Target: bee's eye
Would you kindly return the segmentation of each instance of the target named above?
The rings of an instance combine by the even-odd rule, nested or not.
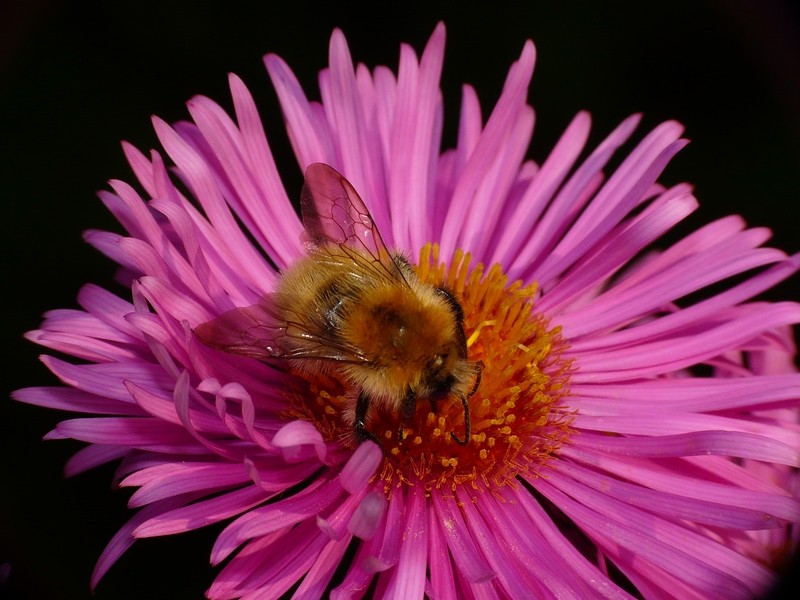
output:
[[[433,361],[432,366],[433,368],[438,369],[442,367],[444,363],[445,359],[445,355],[443,354],[438,354]]]

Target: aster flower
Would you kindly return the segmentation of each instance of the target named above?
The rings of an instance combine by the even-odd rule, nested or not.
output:
[[[657,182],[668,162],[685,144],[679,123],[667,121],[642,137],[614,171],[603,174],[618,149],[632,138],[640,116],[626,118],[595,150],[585,151],[590,115],[578,114],[541,165],[525,159],[535,115],[525,101],[536,54],[530,42],[510,69],[498,103],[484,123],[475,91],[465,85],[456,148],[441,152],[444,27],[438,26],[420,57],[403,45],[398,72],[353,64],[343,34],[333,32],[329,67],[320,74],[321,102],[309,100],[286,64],[274,54],[264,59],[280,101],[299,168],[321,161],[340,170],[364,199],[388,246],[411,256],[421,281],[450,287],[463,306],[469,357],[484,364],[481,386],[470,400],[471,438],[463,447],[447,433],[464,431],[464,412],[459,401],[439,402],[435,413],[423,398],[399,437],[397,414],[375,409],[368,427],[381,443],[354,444],[347,421],[348,390],[336,377],[294,372],[287,364],[225,354],[202,343],[193,330],[229,310],[254,304],[275,288],[280,272],[304,256],[303,227],[276,168],[255,104],[241,80],[230,76],[235,119],[206,97],[188,102],[192,122],[152,122],[165,154],[123,147],[140,188],[115,180],[100,197],[127,232],[87,231],[86,240],[119,264],[131,300],[90,284],[77,297],[82,310],[54,310],[28,338],[73,359],[41,358],[63,385],[19,390],[17,400],[89,415],[63,421],[46,438],[88,442],[66,465],[69,476],[117,460],[120,486],[137,488],[128,504],[138,512],[107,545],[92,577],[93,587],[133,541],[225,523],[211,552],[211,563],[224,565],[206,593],[209,598],[334,597],[398,597],[749,598],[771,586],[776,570],[797,544],[800,380],[791,363],[794,353],[790,327],[800,319],[800,305],[757,301],[756,296],[797,271],[799,258],[764,246],[770,233],[733,216],[710,223],[658,252],[656,240],[698,208],[690,186]]]

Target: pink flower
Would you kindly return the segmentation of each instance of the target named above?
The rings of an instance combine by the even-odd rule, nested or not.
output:
[[[485,123],[473,88],[465,85],[456,148],[441,151],[444,28],[439,26],[420,57],[403,45],[398,72],[353,64],[341,31],[331,36],[329,68],[320,74],[321,103],[308,100],[287,65],[274,54],[266,57],[300,169],[316,161],[332,165],[348,179],[364,200],[388,247],[412,257],[422,281],[451,288],[463,306],[469,358],[485,364],[479,389],[470,399],[471,439],[462,447],[448,433],[464,431],[464,412],[459,401],[421,402],[400,440],[397,415],[381,409],[370,414],[369,429],[383,444],[354,444],[345,418],[351,393],[336,377],[297,373],[282,361],[263,362],[214,350],[201,342],[193,330],[229,310],[256,304],[304,253],[302,224],[292,205],[300,192],[283,188],[251,95],[236,76],[230,78],[235,120],[208,98],[193,98],[188,105],[193,122],[153,124],[167,157],[124,146],[140,190],[118,180],[100,196],[128,233],[89,231],[85,239],[121,266],[120,279],[131,286],[131,301],[89,284],[78,295],[83,311],[53,310],[29,339],[74,359],[42,358],[63,385],[22,389],[14,396],[20,401],[89,415],[63,421],[46,438],[88,442],[66,467],[70,475],[116,460],[122,487],[137,487],[129,502],[138,512],[113,538],[97,563],[92,586],[136,539],[174,534],[225,521],[210,558],[222,568],[206,594],[211,598],[333,597],[464,598],[476,597],[749,598],[773,584],[776,569],[797,545],[800,378],[790,363],[795,351],[788,330],[800,320],[800,305],[757,301],[757,295],[796,272],[800,258],[763,246],[770,234],[733,216],[706,225],[661,252],[654,249],[657,239],[698,208],[689,184],[666,188],[657,182],[669,159],[685,145],[679,123],[666,122],[644,136],[613,172],[602,173],[620,146],[630,140],[640,117],[625,119],[595,150],[584,152],[591,118],[578,113],[542,165],[525,159],[535,117],[525,98],[534,67],[535,48],[528,42],[509,72],[502,94]]]

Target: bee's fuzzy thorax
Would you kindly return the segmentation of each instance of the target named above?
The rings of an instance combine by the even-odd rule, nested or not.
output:
[[[386,285],[372,289],[361,295],[353,305],[342,327],[342,337],[363,351],[370,359],[381,365],[398,361],[415,363],[426,360],[428,356],[445,351],[454,338],[454,332],[457,325],[453,315],[445,303],[429,294],[421,295],[408,288]]]

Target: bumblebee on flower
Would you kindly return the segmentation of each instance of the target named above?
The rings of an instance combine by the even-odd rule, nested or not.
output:
[[[86,239],[130,272],[132,303],[92,285],[81,290],[81,315],[54,311],[30,338],[84,362],[44,359],[66,386],[20,390],[18,400],[107,416],[65,420],[52,435],[89,442],[72,466],[76,472],[110,459],[125,458],[124,486],[137,487],[130,504],[141,509],[111,542],[98,563],[94,584],[135,538],[173,534],[214,522],[229,521],[211,552],[212,563],[227,562],[208,591],[208,598],[357,596],[416,597],[631,597],[752,597],[767,589],[775,577],[756,532],[770,531],[793,548],[800,509],[790,481],[799,462],[797,375],[790,367],[778,373],[754,356],[794,356],[786,329],[800,319],[798,304],[755,302],[756,296],[797,271],[798,259],[762,245],[768,236],[737,217],[720,218],[660,252],[642,253],[698,206],[688,184],[665,188],[657,182],[669,159],[685,145],[680,124],[668,121],[647,134],[612,173],[602,173],[618,148],[632,137],[640,117],[627,118],[595,150],[583,153],[591,122],[586,112],[577,115],[542,165],[523,160],[534,122],[526,97],[536,54],[527,42],[485,124],[472,91],[465,92],[457,148],[441,151],[441,75],[445,28],[437,27],[420,58],[404,46],[399,74],[353,65],[342,33],[332,34],[329,67],[320,77],[322,102],[309,101],[286,64],[273,54],[265,58],[306,183],[302,224],[283,189],[254,102],[241,80],[230,77],[236,120],[206,97],[189,101],[192,124],[153,123],[167,157],[124,148],[143,193],[119,181],[101,197],[128,233],[89,232]],[[407,287],[439,316],[425,326],[438,341],[406,361],[402,379],[374,365],[414,325],[381,307],[381,333],[394,340],[369,353],[362,350],[380,338],[367,327],[345,334],[355,306],[352,281],[368,268],[372,278]],[[322,265],[344,269],[314,281],[312,296],[296,293]],[[738,282],[695,302],[688,295],[738,275]]]

